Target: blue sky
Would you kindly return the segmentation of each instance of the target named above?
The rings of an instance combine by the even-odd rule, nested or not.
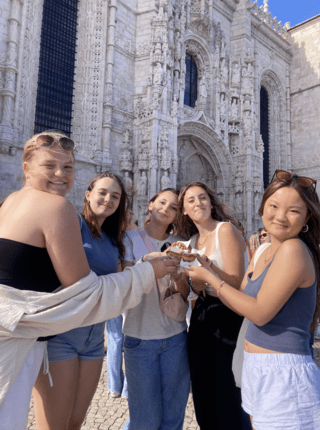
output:
[[[316,15],[320,14],[320,0],[269,0],[269,11],[275,16],[284,24],[286,22],[290,22],[292,27]],[[263,0],[258,0],[259,6],[263,5]]]

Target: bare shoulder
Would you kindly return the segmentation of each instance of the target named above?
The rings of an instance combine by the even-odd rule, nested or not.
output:
[[[282,243],[278,250],[276,254],[276,258],[283,261],[285,259],[287,260],[298,259],[298,261],[304,260],[305,261],[311,261],[311,257],[306,245],[299,239],[293,238],[294,239],[289,239]]]
[[[227,241],[233,240],[237,241],[240,244],[245,248],[245,242],[243,237],[238,229],[230,222],[226,222],[224,223],[223,223],[219,230],[219,239],[222,240],[229,240]]]

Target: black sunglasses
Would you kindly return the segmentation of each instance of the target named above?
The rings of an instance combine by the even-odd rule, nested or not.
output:
[[[261,238],[265,238],[270,234],[268,233],[264,233],[260,235],[259,236],[260,240]]]
[[[272,178],[271,182],[273,181],[275,177],[280,180],[283,181],[288,181],[292,179],[296,179],[297,181],[299,186],[303,188],[308,188],[314,185],[313,189],[316,190],[316,187],[317,181],[311,178],[303,176],[299,176],[283,170],[276,170]]]
[[[62,137],[58,139],[57,139],[52,136],[44,134],[40,134],[36,139],[35,142],[39,145],[43,147],[48,147],[52,146],[54,142],[58,142],[58,143],[62,149],[67,150],[74,150],[75,148],[75,144],[73,140],[67,137]]]

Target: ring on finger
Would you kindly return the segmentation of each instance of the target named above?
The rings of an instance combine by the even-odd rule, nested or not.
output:
[[[214,261],[210,260],[210,268],[213,268],[213,262]]]

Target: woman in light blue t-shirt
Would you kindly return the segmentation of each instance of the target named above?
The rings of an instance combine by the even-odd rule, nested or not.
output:
[[[39,428],[45,428],[54,426],[58,428],[80,428],[99,382],[104,355],[104,336],[105,322],[94,325],[78,328],[56,336],[48,342],[48,354],[54,387],[50,387],[48,379],[41,371],[35,385],[34,396],[36,423]],[[123,183],[119,177],[107,172],[94,178],[90,183],[86,192],[83,211],[79,217],[83,245],[88,261],[91,270],[100,276],[121,271],[120,259],[123,258],[125,249],[122,240],[122,236],[126,228],[126,218],[127,196]],[[117,364],[113,361],[108,368],[108,383],[120,385],[116,388],[108,387],[112,390],[122,390],[123,382],[123,373],[114,369]],[[112,329],[116,324],[120,317],[109,320]],[[114,382],[112,378],[117,372],[119,381]],[[120,350],[120,367],[121,369],[122,340]]]

